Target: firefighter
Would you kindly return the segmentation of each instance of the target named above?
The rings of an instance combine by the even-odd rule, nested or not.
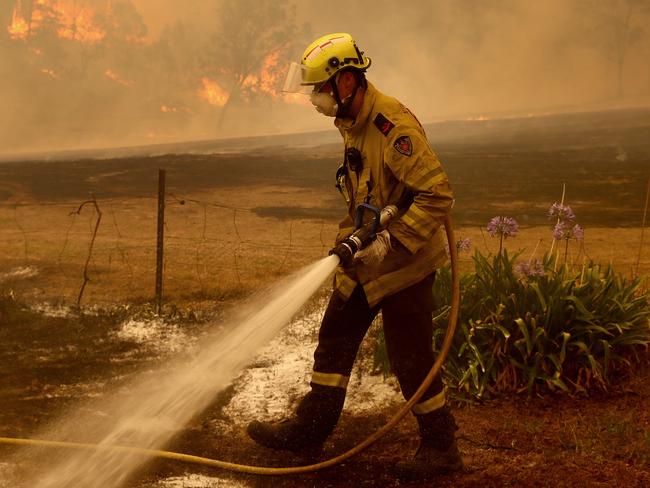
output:
[[[371,63],[348,33],[336,33],[319,38],[306,48],[300,64],[293,63],[288,73],[284,90],[307,93],[317,111],[332,118],[342,136],[345,148],[343,164],[337,173],[337,186],[345,197],[348,213],[339,226],[337,245],[355,230],[355,209],[364,202],[380,209],[389,204],[400,204],[401,210],[372,243],[358,252],[351,266],[337,268],[334,279],[334,289],[320,328],[309,392],[299,403],[293,415],[279,422],[251,422],[247,429],[249,436],[260,444],[273,449],[301,452],[319,448],[334,429],[343,407],[348,381],[359,345],[376,315],[381,311],[386,345],[391,367],[396,375],[405,399],[413,395],[434,363],[432,344],[433,283],[436,269],[446,262],[443,221],[453,204],[452,191],[444,170],[428,143],[424,130],[414,115],[397,100],[380,92],[366,79],[365,72]],[[403,477],[424,478],[444,472],[461,470],[463,465],[455,440],[456,422],[446,402],[442,380],[439,375],[412,410],[419,425],[420,445],[413,459],[399,464],[398,469]]]

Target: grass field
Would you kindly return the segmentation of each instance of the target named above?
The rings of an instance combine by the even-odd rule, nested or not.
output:
[[[167,170],[165,293],[172,300],[214,299],[241,294],[268,279],[327,254],[343,211],[342,199],[333,187],[333,174],[339,162],[340,145],[314,147],[271,146],[234,154],[174,155],[122,159],[30,161],[0,163],[0,268],[5,274],[20,267],[31,267],[33,276],[26,280],[5,276],[3,285],[36,299],[76,301],[96,217],[89,204],[77,215],[72,214],[94,194],[103,216],[90,261],[90,281],[83,298],[88,303],[150,300],[155,276],[155,248],[157,172],[160,167]],[[541,256],[552,244],[547,210],[564,195],[585,230],[584,250],[571,245],[569,259],[579,265],[584,258],[614,265],[624,274],[649,272],[650,252],[641,242],[641,229],[650,165],[650,110],[640,110],[496,121],[451,123],[428,126],[429,135],[453,185],[457,201],[452,215],[459,236],[469,237],[482,252],[494,247],[482,230],[493,215],[514,216],[522,226],[520,236],[506,243],[510,250],[522,250],[522,257]],[[469,258],[461,256],[466,270]]]

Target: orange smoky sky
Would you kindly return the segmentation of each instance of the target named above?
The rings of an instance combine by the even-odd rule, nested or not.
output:
[[[332,121],[316,113],[304,96],[281,94],[280,89],[289,60],[298,60],[306,44],[325,33],[350,32],[373,62],[367,77],[377,88],[403,101],[422,121],[545,113],[650,104],[650,0],[548,0],[542,3],[525,0],[436,0],[401,2],[385,0],[331,1],[167,0],[0,0],[0,19],[5,24],[0,32],[0,99],[4,107],[0,119],[0,152],[126,145],[326,129],[332,129]],[[278,19],[276,27],[290,27],[295,34],[280,47],[270,45],[263,35],[241,37],[247,26],[268,18]],[[238,61],[257,52],[256,66],[237,77]]]

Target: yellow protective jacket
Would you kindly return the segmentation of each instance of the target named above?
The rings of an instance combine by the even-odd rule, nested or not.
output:
[[[379,208],[400,202],[409,191],[413,202],[389,223],[388,230],[395,245],[379,266],[370,267],[357,260],[350,268],[338,267],[334,279],[334,289],[347,300],[358,283],[362,284],[370,307],[374,306],[383,298],[399,291],[421,280],[446,262],[447,256],[445,247],[443,222],[453,203],[453,194],[446,175],[438,159],[429,145],[424,130],[414,115],[397,100],[378,91],[372,84],[368,83],[361,109],[356,119],[336,119],[335,124],[342,134],[346,150],[356,147],[362,154],[362,169],[356,172],[348,168],[345,185],[351,198],[346,218],[340,223],[337,244],[354,232],[354,219],[357,206],[365,202]]]

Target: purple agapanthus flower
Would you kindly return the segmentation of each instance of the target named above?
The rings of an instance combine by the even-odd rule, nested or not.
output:
[[[584,237],[584,231],[583,227],[578,224],[575,224],[572,229],[572,231],[573,237],[580,241],[582,241]]]
[[[471,239],[468,237],[459,240],[456,244],[457,250],[458,252],[469,251],[471,247]]]
[[[496,216],[491,219],[487,226],[487,232],[492,237],[499,236],[503,238],[512,237],[516,236],[520,227],[514,218],[502,216]]]
[[[555,226],[553,230],[553,237],[557,240],[568,240],[574,238],[581,241],[584,237],[584,229],[578,223],[572,226],[567,222],[559,221]]]
[[[549,218],[556,218],[562,222],[573,222],[575,219],[575,215],[572,210],[570,206],[557,203],[553,203],[549,210],[548,215]]]
[[[529,277],[540,276],[544,276],[545,272],[542,262],[538,259],[533,260],[535,261],[529,262],[520,262],[516,264],[514,269],[518,274]]]
[[[576,217],[571,208],[567,205],[553,203],[548,212],[548,217],[557,219],[553,229],[553,237],[557,240],[565,240],[567,241],[573,238],[578,240],[582,240],[584,236],[584,230],[579,224],[575,223]]]
[[[565,238],[567,234],[567,225],[563,222],[561,221],[557,223],[553,229],[553,236],[556,240],[560,240]]]

